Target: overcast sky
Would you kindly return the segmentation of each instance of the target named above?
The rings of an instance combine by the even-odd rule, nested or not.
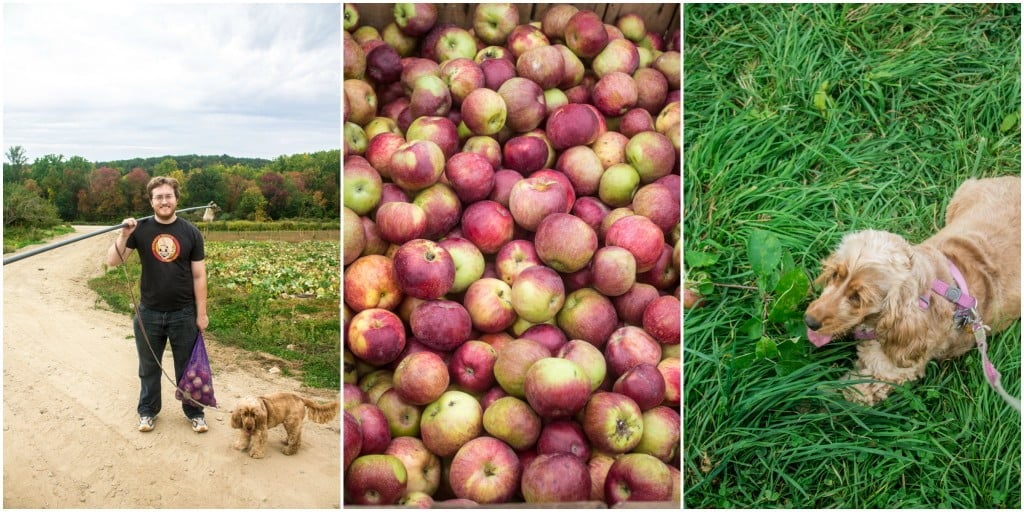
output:
[[[23,146],[29,163],[46,154],[82,157],[92,162],[141,157],[189,154],[263,158],[340,148],[340,4],[115,4],[85,2],[73,5],[3,4],[3,152],[16,145]]]

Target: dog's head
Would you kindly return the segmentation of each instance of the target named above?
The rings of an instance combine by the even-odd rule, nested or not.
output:
[[[263,401],[256,397],[248,397],[241,400],[235,407],[232,412],[231,423],[232,428],[241,429],[250,434],[255,432],[266,424],[267,414]]]
[[[828,343],[833,337],[845,334],[862,324],[871,324],[874,317],[886,314],[887,308],[896,308],[904,302],[905,290],[912,288],[904,285],[911,279],[912,256],[911,245],[900,236],[882,231],[866,230],[846,235],[835,252],[824,261],[821,275],[815,280],[815,284],[823,286],[820,296],[808,306],[805,316],[809,340],[818,347]]]

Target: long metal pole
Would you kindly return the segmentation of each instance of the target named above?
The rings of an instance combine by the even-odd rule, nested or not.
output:
[[[118,225],[110,226],[94,232],[88,233],[57,242],[23,253],[12,256],[3,260],[3,265],[5,265],[54,249],[121,228],[125,226],[123,223]],[[176,210],[175,214],[189,211],[213,207],[216,208],[216,206],[206,205]],[[156,215],[151,215],[136,220],[141,221],[153,218]]]

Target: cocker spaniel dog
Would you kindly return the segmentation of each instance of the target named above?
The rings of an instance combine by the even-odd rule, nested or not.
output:
[[[1016,176],[965,181],[957,190],[947,208],[945,227],[917,246],[894,234],[870,229],[845,235],[836,251],[824,261],[822,273],[814,283],[824,286],[820,296],[808,306],[805,317],[808,339],[819,348],[837,336],[852,335],[861,342],[857,346],[858,358],[847,379],[872,380],[844,388],[847,399],[871,405],[887,398],[893,386],[923,377],[928,361],[955,358],[969,351],[976,343],[974,330],[991,328],[993,333],[1004,329],[1020,317],[1020,218],[1021,180]]]
[[[241,400],[232,411],[231,426],[235,429],[240,429],[241,433],[233,447],[242,451],[249,449],[250,456],[254,458],[262,458],[267,440],[267,431],[283,423],[287,436],[283,453],[287,455],[294,454],[300,446],[303,423],[308,411],[310,419],[317,423],[325,423],[335,418],[338,412],[339,404],[337,400],[325,404],[321,404],[297,394],[289,392],[281,392],[255,397],[248,397]]]

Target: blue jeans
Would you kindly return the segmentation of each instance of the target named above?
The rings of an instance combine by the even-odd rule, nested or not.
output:
[[[140,303],[138,311],[145,329],[144,337],[137,317],[133,323],[139,362],[139,375],[141,386],[140,396],[137,411],[140,416],[154,417],[161,411],[161,382],[165,378],[158,364],[161,360],[166,346],[169,340],[174,363],[175,383],[179,382],[192,353],[199,332],[196,322],[196,313],[194,307],[190,307],[176,311],[165,312],[148,309]],[[182,401],[182,410],[188,418],[203,417],[203,408],[186,401]],[[146,347],[147,336],[151,349]]]

